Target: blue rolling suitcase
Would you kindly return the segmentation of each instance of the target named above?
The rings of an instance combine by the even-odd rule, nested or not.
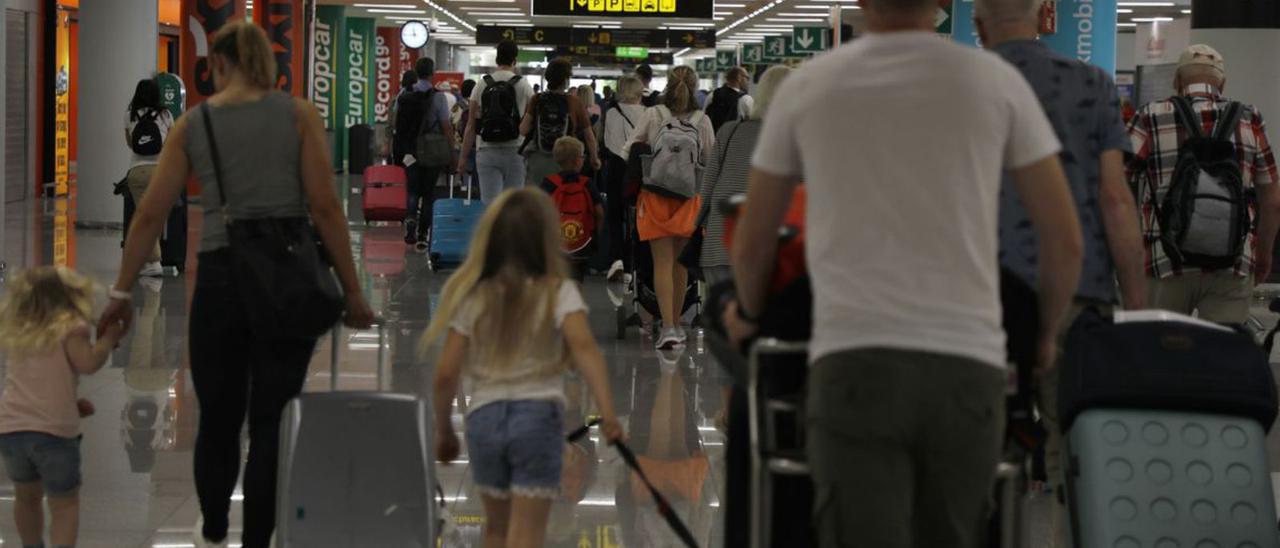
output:
[[[449,199],[437,200],[433,207],[432,225],[429,251],[433,269],[459,265],[465,259],[473,230],[484,210],[482,201],[471,199],[471,185],[468,186],[466,199],[454,198],[454,184],[450,175],[449,188]]]

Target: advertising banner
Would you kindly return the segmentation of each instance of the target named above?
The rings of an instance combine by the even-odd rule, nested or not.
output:
[[[340,87],[339,73],[340,38],[343,34],[344,7],[335,5],[316,6],[316,11],[311,78],[312,100],[318,110],[326,130],[333,132],[334,148],[330,151],[335,167],[341,165],[338,128],[339,122],[338,91]]]
[[[55,196],[66,196],[69,192],[70,146],[70,28],[70,14],[64,10],[57,10],[55,38],[56,64],[55,89],[54,168]]]
[[[272,45],[278,68],[278,88],[295,96],[306,97],[304,74],[304,50],[306,46],[303,2],[299,0],[257,0],[254,12],[255,22],[265,30]]]
[[[1099,66],[1111,74],[1115,73],[1116,64],[1117,0],[1048,0],[1049,6],[1042,11],[1042,41],[1059,53]],[[977,47],[981,44],[974,21],[974,0],[955,0],[953,18],[953,39],[961,43]],[[1055,26],[1056,32],[1048,33]]]
[[[974,20],[974,0],[956,0],[953,4],[952,23],[952,39],[959,43],[975,47],[980,47],[980,40]]]
[[[403,74],[404,71],[413,70],[416,62],[420,55],[420,50],[404,47],[402,43],[398,48],[400,61],[399,66],[399,74]],[[398,36],[397,38],[397,43],[399,44]]]
[[[1057,52],[1100,67],[1114,76],[1116,68],[1117,28],[1117,0],[1058,0],[1056,8],[1057,32],[1049,36],[1042,36],[1042,40]]]
[[[340,42],[338,101],[338,124],[335,137],[339,144],[337,148],[343,153],[340,158],[346,158],[347,145],[346,138],[347,128],[358,124],[371,122],[374,94],[372,88],[374,83],[373,74],[375,22],[373,18],[359,18],[347,17],[343,26],[344,33]]]
[[[376,31],[374,56],[375,76],[375,99],[373,111],[373,123],[387,123],[390,119],[390,111],[393,103],[399,91],[400,78],[403,72],[400,68],[399,56],[402,45],[399,39],[399,29],[392,27],[378,27]]]
[[[188,107],[202,102],[215,91],[214,86],[212,68],[209,55],[213,35],[227,23],[245,19],[245,0],[182,0],[181,9],[181,59],[180,72],[186,84]]]
[[[460,91],[465,78],[465,74],[460,72],[436,72],[433,76],[433,85],[438,90],[442,89],[440,85],[443,82],[448,82],[450,91]]]

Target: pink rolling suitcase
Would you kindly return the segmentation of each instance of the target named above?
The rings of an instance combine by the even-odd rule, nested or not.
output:
[[[363,214],[365,222],[382,221],[403,221],[407,215],[407,180],[404,168],[393,165],[377,165],[368,167],[364,172],[363,203]]]

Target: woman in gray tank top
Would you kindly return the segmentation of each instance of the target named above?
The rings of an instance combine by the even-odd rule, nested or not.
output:
[[[268,547],[273,532],[279,425],[284,405],[301,391],[316,340],[265,340],[249,330],[231,278],[228,242],[218,197],[224,189],[231,216],[239,219],[309,217],[330,254],[346,297],[346,325],[367,329],[374,318],[357,279],[344,212],[334,192],[334,182],[321,120],[314,105],[273,90],[278,70],[267,37],[259,27],[243,22],[226,25],[214,38],[211,57],[216,93],[207,100],[226,188],[219,189],[202,116],[183,116],[174,126],[160,156],[159,163],[128,234],[121,269],[99,327],[131,321],[130,293],[143,265],[189,175],[194,174],[201,184],[205,215],[189,331],[191,373],[199,403],[200,417],[194,457],[194,475],[202,518],[193,534],[195,546],[225,546],[229,525],[230,500],[239,470],[241,428],[247,412],[251,444],[244,476],[244,547]]]

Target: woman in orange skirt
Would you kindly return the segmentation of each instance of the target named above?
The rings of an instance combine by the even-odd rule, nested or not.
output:
[[[696,219],[701,207],[701,197],[695,192],[691,198],[684,199],[656,193],[642,188],[638,196],[637,227],[640,240],[649,242],[654,261],[654,285],[662,318],[662,330],[656,342],[657,349],[671,349],[685,344],[687,336],[680,321],[688,276],[686,269],[676,261],[695,229]],[[624,158],[633,143],[656,143],[660,129],[674,117],[697,130],[700,156],[699,163],[705,165],[715,147],[715,135],[711,122],[699,109],[694,96],[697,88],[697,73],[689,66],[677,66],[671,70],[661,104],[647,110],[632,134],[631,141],[624,150]]]

